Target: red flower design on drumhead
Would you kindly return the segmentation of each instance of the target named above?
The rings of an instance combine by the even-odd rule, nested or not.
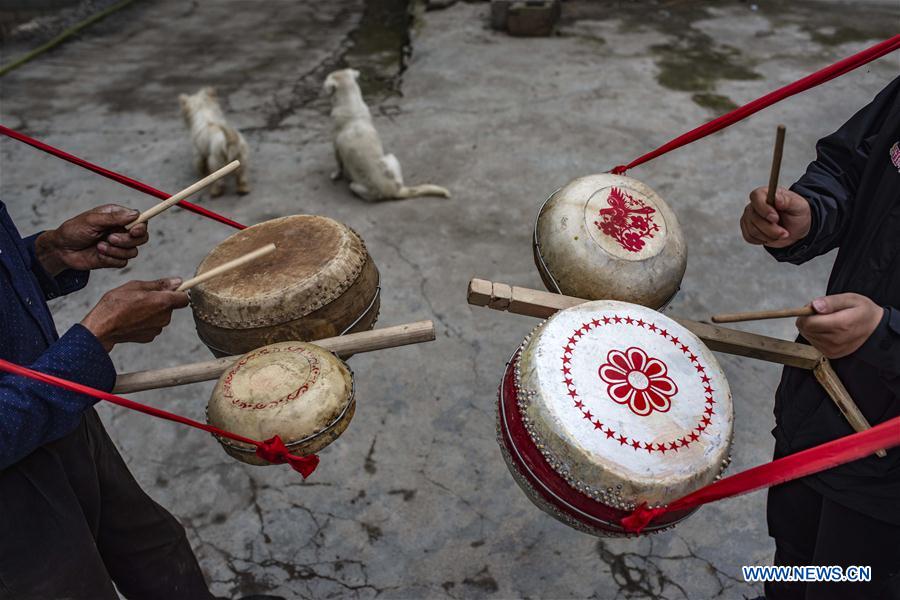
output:
[[[654,411],[667,412],[671,406],[671,399],[678,391],[677,385],[667,374],[667,366],[661,360],[649,357],[642,348],[632,347],[623,352],[618,350],[612,350],[608,353],[607,362],[599,368],[599,377],[608,384],[607,391],[611,399],[620,404],[627,404],[634,413],[640,416],[647,416]]]

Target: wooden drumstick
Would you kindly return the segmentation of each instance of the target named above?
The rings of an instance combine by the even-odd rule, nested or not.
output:
[[[811,346],[670,316],[674,320],[696,335],[712,350],[812,370],[820,383],[855,431],[862,431],[871,427],[827,360],[818,350]],[[558,311],[588,302],[584,299],[509,285],[482,279],[472,279],[469,284],[467,296],[469,304],[535,317],[546,318]],[[880,456],[886,455],[883,450],[876,453]]]
[[[126,229],[130,229],[136,225],[145,222],[173,206],[182,200],[205,188],[218,180],[234,171],[240,167],[240,162],[235,160],[200,180],[173,195],[140,214],[134,221],[126,225]]]
[[[712,323],[726,323],[794,317],[810,316],[817,314],[815,310],[811,305],[801,307],[784,309],[717,314],[711,317]]]
[[[772,163],[766,201],[769,206],[774,206],[776,190],[778,184],[783,153],[783,149],[786,129],[785,126],[782,124],[777,126],[775,146],[774,146]]]
[[[276,247],[274,244],[270,243],[235,259],[222,264],[183,282],[175,291],[186,291],[199,284],[256,260],[275,251]]]
[[[436,338],[433,321],[427,320],[324,339],[311,342],[336,354],[343,356],[432,341]],[[113,392],[121,394],[176,386],[216,379],[236,362],[241,356],[231,356],[213,360],[160,369],[121,374],[117,378]]]

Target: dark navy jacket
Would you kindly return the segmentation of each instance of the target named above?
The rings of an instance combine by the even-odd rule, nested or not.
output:
[[[80,325],[74,325],[62,337],[58,336],[46,300],[84,288],[88,279],[88,272],[65,271],[53,279],[43,270],[36,258],[34,244],[36,236],[22,239],[10,218],[5,205],[0,201],[0,358],[105,391],[111,391],[115,381],[115,370],[108,354],[93,334]],[[90,397],[65,391],[50,385],[0,372],[0,471],[20,460],[42,445],[65,436],[78,426],[84,412],[96,402]]]
[[[834,361],[834,368],[861,409],[872,425],[900,415],[900,78],[896,79],[836,132],[817,143],[817,158],[791,189],[809,200],[812,211],[812,226],[806,238],[785,249],[769,250],[778,260],[799,264],[837,248],[838,252],[827,288],[828,295],[855,291],[885,308],[882,320],[870,338],[855,353]],[[776,395],[776,455],[791,453],[854,432],[810,372],[786,367]],[[871,456],[803,480],[809,485],[836,502],[873,517],[900,525],[900,449],[894,448],[885,459]]]

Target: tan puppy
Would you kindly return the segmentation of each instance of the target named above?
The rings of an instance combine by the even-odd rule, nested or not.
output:
[[[213,172],[236,159],[242,164],[235,172],[238,194],[248,194],[250,190],[247,178],[248,147],[242,135],[235,129],[228,125],[218,102],[215,89],[211,87],[206,87],[192,95],[181,94],[179,98],[183,117],[189,128],[194,149],[194,157],[195,167],[202,177]],[[211,185],[210,192],[213,197],[221,196],[224,190],[224,178]]]
[[[401,199],[422,196],[437,196],[450,198],[450,191],[437,185],[426,184],[408,187],[404,185],[400,165],[393,153],[385,155],[381,141],[373,124],[369,110],[362,97],[357,81],[360,72],[353,69],[344,69],[330,73],[325,80],[323,88],[332,98],[332,115],[335,125],[334,151],[338,169],[331,175],[334,181],[346,174],[350,182],[350,190],[365,200]]]

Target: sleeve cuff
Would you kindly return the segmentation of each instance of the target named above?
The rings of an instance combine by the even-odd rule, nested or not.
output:
[[[78,383],[104,391],[111,392],[115,384],[116,378],[116,370],[108,353],[96,337],[86,328],[80,324],[75,324],[54,344],[56,359],[61,362],[60,367],[69,374],[69,378]]]
[[[900,310],[892,307],[885,307],[883,316],[877,327],[866,341],[855,353],[856,357],[879,370],[886,377],[900,377]]]
[[[37,279],[47,301],[79,290],[85,287],[89,278],[89,271],[66,270],[54,277],[45,271],[37,257],[35,246],[35,240],[43,231],[23,239],[31,259],[32,271]]]

